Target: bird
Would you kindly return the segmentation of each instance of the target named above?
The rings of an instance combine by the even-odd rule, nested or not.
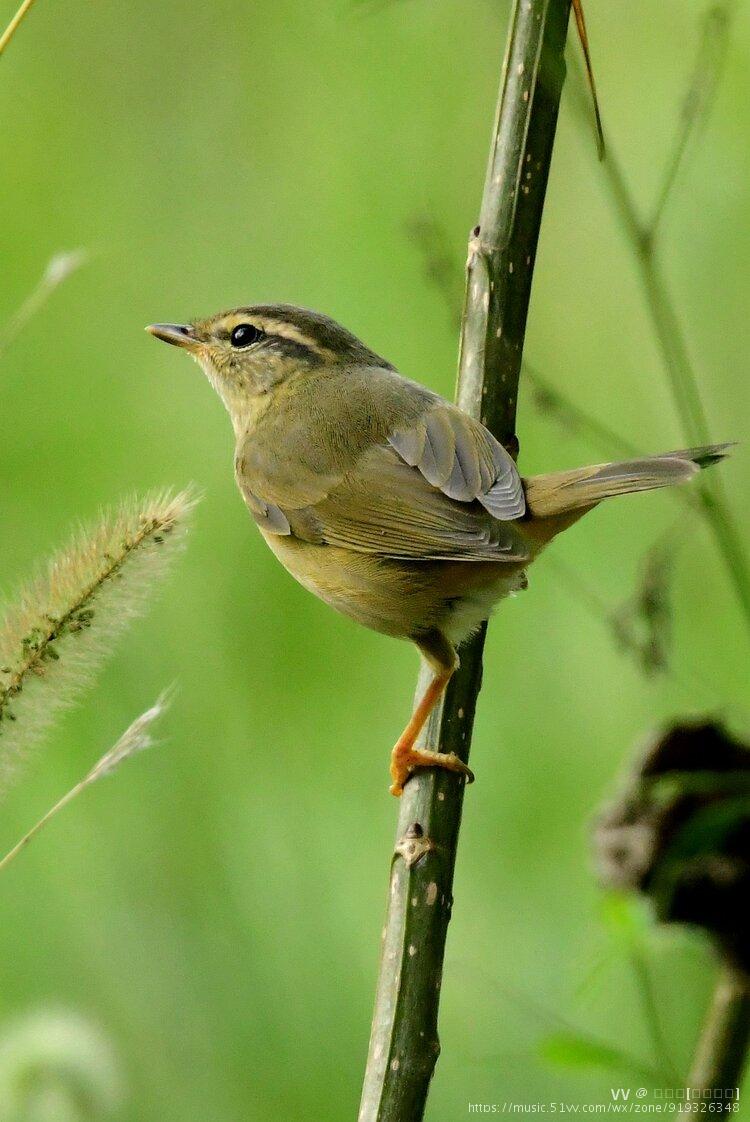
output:
[[[725,456],[729,444],[720,444],[522,478],[512,456],[484,425],[435,392],[408,378],[331,317],[289,304],[259,304],[236,308],[185,324],[155,323],[145,329],[158,339],[182,349],[198,362],[229,414],[235,437],[234,472],[244,502],[271,550],[296,580],[339,612],[375,631],[414,642],[433,675],[390,755],[391,793],[399,796],[416,769],[438,766],[473,780],[469,767],[455,754],[417,746],[418,737],[458,665],[458,648],[481,626],[501,599],[526,586],[526,569],[553,539],[603,500],[623,494],[679,484]]]

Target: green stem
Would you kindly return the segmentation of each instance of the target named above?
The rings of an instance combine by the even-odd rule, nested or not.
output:
[[[639,455],[640,451],[634,443],[622,437],[613,429],[580,407],[572,400],[555,388],[539,371],[524,360],[523,372],[526,382],[531,385],[534,398],[534,403],[540,412],[552,414],[558,422],[573,432],[581,432],[600,453],[608,459],[615,454],[628,459]]]
[[[673,191],[691,139],[700,123],[705,117],[719,81],[726,56],[732,19],[734,15],[735,0],[725,0],[721,3],[713,3],[705,14],[701,36],[692,75],[684,101],[679,123],[671,152],[668,158],[657,200],[647,226],[649,237],[654,241]]]
[[[55,815],[77,797],[88,784],[88,777],[79,782],[54,804],[18,842],[5,855],[0,861],[0,872],[18,855]]]
[[[664,367],[687,441],[691,443],[711,443],[709,425],[700,392],[698,378],[690,357],[687,341],[655,252],[654,238],[641,221],[621,167],[614,154],[610,142],[606,159],[602,166],[620,222],[635,256],[641,276],[646,301],[662,355]],[[750,569],[747,556],[726,498],[720,472],[710,472],[696,481],[702,496],[701,507],[741,606],[747,628],[750,630]],[[577,103],[581,111],[588,107],[579,85]]]
[[[532,277],[565,70],[564,55],[570,0],[516,0],[512,14],[480,219],[470,239],[465,302],[462,321],[457,399],[464,410],[482,419],[508,448],[516,452],[515,421],[519,377]],[[413,775],[402,797],[391,869],[390,891],[370,1044],[359,1117],[360,1122],[419,1122],[439,1051],[437,1023],[441,979],[463,798],[463,778],[431,768]],[[443,705],[433,712],[422,742],[468,759],[474,713],[481,682],[484,629],[461,649],[461,666],[449,686]],[[422,694],[429,676],[423,667],[417,689]]]
[[[641,222],[622,170],[609,146],[608,157],[603,166],[617,212],[640,269],[647,304],[662,353],[664,366],[687,439],[710,443],[709,431],[696,373],[691,361],[686,340],[655,253],[655,234],[674,176],[670,169],[667,173],[668,187],[657,207],[656,215],[648,228]],[[750,1041],[750,995],[745,984],[727,970],[717,986],[712,1007],[691,1078],[691,1085],[700,1088],[732,1086],[739,1083]],[[744,546],[726,499],[720,474],[716,472],[699,480],[700,508],[710,528],[744,614],[746,626],[750,629],[750,572]],[[681,158],[685,141],[678,142],[678,163]],[[578,96],[578,106],[583,110],[583,98]]]
[[[672,1058],[662,1024],[658,1001],[646,956],[640,947],[634,949],[631,954],[631,963],[636,979],[644,1017],[647,1026],[655,1056],[661,1070],[674,1087],[681,1082]]]
[[[692,1099],[704,1102],[710,1093],[715,1113],[727,1113],[738,1100],[739,1089],[750,1043],[750,992],[747,981],[729,968],[725,967],[716,987],[688,1082]],[[725,1094],[730,1088],[735,1090],[735,1096],[729,1099]]]

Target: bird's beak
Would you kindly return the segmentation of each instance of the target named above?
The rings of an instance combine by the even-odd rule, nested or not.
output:
[[[145,330],[158,339],[170,344],[190,350],[196,346],[197,341],[192,326],[166,323],[149,324]]]

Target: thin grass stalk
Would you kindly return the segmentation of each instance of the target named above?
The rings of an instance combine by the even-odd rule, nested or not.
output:
[[[23,1],[0,38],[0,55],[1,57],[23,20],[33,5],[34,0],[23,0]]]
[[[691,136],[705,112],[716,87],[726,49],[728,26],[735,5],[726,2],[709,11],[681,123],[652,217],[648,223],[642,222],[620,165],[610,148],[603,169],[620,221],[639,267],[646,299],[675,402],[687,440],[710,444],[709,430],[698,381],[684,333],[656,255],[656,237]],[[717,983],[689,1082],[700,1093],[739,1085],[750,1046],[750,993],[746,982],[729,969],[724,969]],[[721,474],[717,471],[698,480],[699,505],[710,528],[740,604],[746,624],[750,630],[750,570],[744,546],[727,501]],[[579,83],[576,101],[580,111],[584,111],[584,97]]]
[[[10,864],[15,858],[52,819],[91,785],[114,771],[127,759],[153,746],[152,727],[169,706],[169,691],[165,691],[153,705],[132,722],[117,741],[76,784],[53,805],[0,860],[0,872]]]
[[[711,4],[705,15],[698,49],[691,79],[684,100],[677,131],[656,202],[647,226],[649,237],[654,241],[690,144],[700,122],[705,119],[721,75],[729,43],[729,35],[736,6],[735,0],[726,0],[722,3]]]
[[[712,442],[696,370],[692,362],[685,334],[656,254],[655,234],[669,197],[662,188],[655,217],[647,224],[641,219],[621,166],[609,143],[606,159],[601,166],[618,217],[639,269],[646,303],[663,360],[663,365],[687,442],[693,444],[706,444]],[[712,533],[721,558],[741,607],[746,626],[750,632],[750,567],[743,543],[727,500],[721,472],[703,473],[695,484],[701,500],[698,505]],[[698,114],[705,113],[708,96],[692,98],[693,117],[683,124],[675,146],[677,167],[682,161],[689,136],[697,124]],[[588,114],[588,99],[582,79],[573,85],[576,105],[580,114]],[[667,168],[667,180],[670,191],[676,179],[674,156]],[[704,53],[699,53],[698,68],[705,64]],[[719,67],[722,55],[719,51],[714,64]],[[715,88],[715,78],[709,89]]]
[[[555,387],[534,367],[524,361],[523,368],[524,379],[531,385],[535,405],[540,412],[550,414],[564,427],[575,433],[580,432],[599,453],[608,459],[614,455],[618,455],[624,458],[636,457],[642,453],[633,442],[621,436],[612,428],[579,406]],[[679,489],[675,489],[676,493],[682,494]]]
[[[652,1048],[660,1069],[668,1080],[671,1086],[678,1086],[681,1081],[677,1067],[673,1060],[662,1022],[658,999],[647,957],[641,947],[632,949],[630,956],[630,962],[635,977],[642,1008],[643,1017],[651,1042]]]
[[[82,248],[55,254],[50,258],[38,283],[24,300],[10,320],[0,331],[0,358],[26,326],[36,318],[56,289],[88,261],[89,257],[88,251]]]
[[[515,421],[519,377],[534,264],[565,70],[564,51],[571,0],[517,0],[512,13],[480,219],[470,239],[461,334],[457,399],[463,409],[482,420],[511,451],[516,452]],[[437,1019],[447,928],[451,913],[453,878],[463,799],[463,778],[431,768],[413,775],[402,796],[391,869],[389,898],[370,1043],[359,1116],[360,1122],[415,1122],[423,1117],[428,1090],[439,1052]],[[484,629],[461,649],[461,666],[450,685],[443,704],[432,716],[422,743],[468,758],[475,707],[482,676]],[[416,693],[424,691],[428,674],[423,667]]]
[[[750,991],[747,980],[728,967],[724,967],[714,993],[688,1082],[690,1100],[710,1101],[714,1113],[728,1113],[739,1099],[739,1089],[746,1064],[750,1039]],[[736,1095],[730,1099],[724,1093],[733,1088]]]

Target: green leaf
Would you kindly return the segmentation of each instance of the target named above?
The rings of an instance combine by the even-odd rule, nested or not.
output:
[[[541,1058],[550,1065],[567,1069],[589,1070],[591,1069],[623,1072],[636,1076],[639,1081],[651,1081],[655,1075],[642,1065],[633,1057],[605,1043],[571,1032],[559,1032],[540,1041],[539,1049]]]
[[[640,899],[632,895],[618,892],[608,892],[601,899],[601,916],[603,924],[609,935],[629,949],[642,946],[650,928],[649,910]]]

